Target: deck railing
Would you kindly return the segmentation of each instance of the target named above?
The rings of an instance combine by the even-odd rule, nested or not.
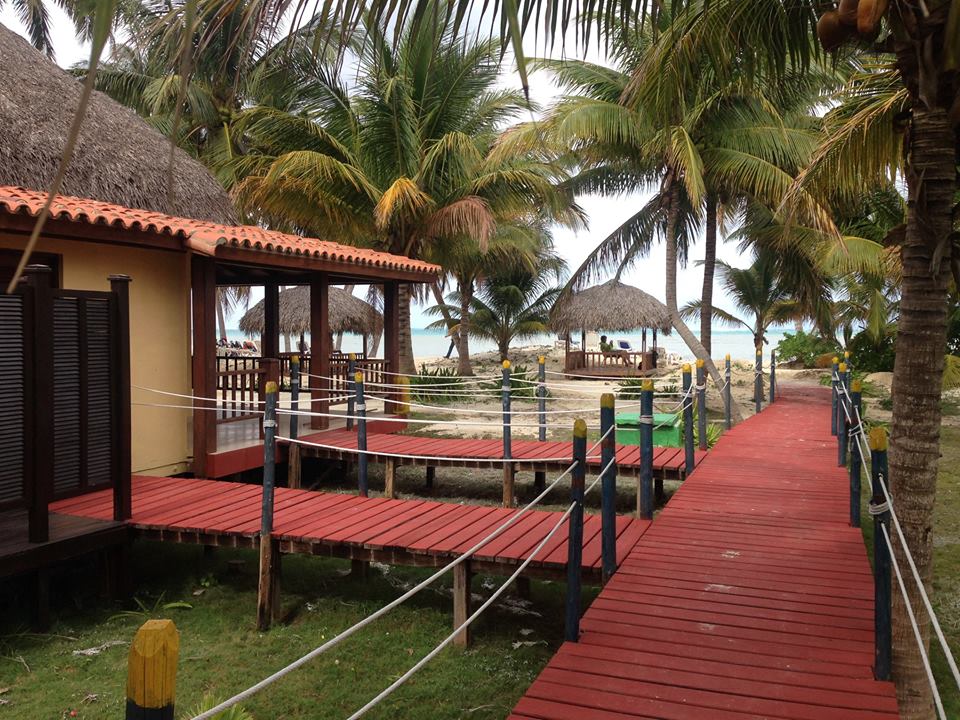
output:
[[[221,424],[252,419],[260,417],[259,404],[266,371],[261,357],[244,356],[242,357],[218,357],[217,362],[217,391],[222,400],[217,416],[217,424]]]
[[[569,352],[566,358],[565,367],[566,372],[581,372],[587,375],[595,372],[599,375],[608,375],[629,376],[640,375],[655,368],[656,353],[651,351],[643,352],[616,350],[607,352],[601,351],[584,351],[578,350]]]

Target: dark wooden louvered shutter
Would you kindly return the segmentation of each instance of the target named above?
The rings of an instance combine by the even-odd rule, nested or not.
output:
[[[86,367],[86,443],[86,486],[105,486],[111,483],[112,448],[116,439],[113,434],[112,417],[112,401],[111,344],[114,339],[111,334],[111,316],[110,301],[106,299],[87,299],[85,303]]]
[[[24,503],[24,332],[23,299],[20,295],[0,295],[0,508]]]
[[[74,297],[55,297],[53,312],[54,328],[53,371],[54,393],[54,498],[61,497],[74,493],[81,488],[81,394],[80,321],[79,300]]]

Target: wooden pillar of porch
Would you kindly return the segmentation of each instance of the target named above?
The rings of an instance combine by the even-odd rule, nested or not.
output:
[[[399,336],[400,332],[399,301],[399,295],[400,285],[398,281],[385,282],[383,287],[384,301],[383,309],[384,329],[384,354],[386,369],[391,373],[399,373],[400,357]],[[397,412],[397,405],[392,402],[386,402],[384,409],[386,414]],[[398,382],[398,376],[387,374],[384,381],[389,384]],[[389,393],[384,394],[389,397]]]
[[[216,330],[216,272],[215,261],[212,257],[193,255],[191,263],[192,315],[193,335],[192,339],[193,351],[192,363],[193,395],[204,398],[215,398],[217,391],[217,365],[215,344]],[[195,411],[193,419],[193,474],[198,477],[205,477],[207,473],[207,455],[217,451],[217,424],[216,409]],[[195,400],[197,407],[216,407],[216,401]]]
[[[310,377],[311,401],[310,412],[329,413],[329,391],[330,363],[331,341],[329,322],[329,276],[324,273],[318,273],[311,276],[310,295],[311,337],[310,373],[317,377]],[[329,427],[329,418],[313,416],[311,420],[311,428],[322,429]]]
[[[264,284],[264,329],[261,335],[261,358],[279,358],[279,286],[276,282]]]

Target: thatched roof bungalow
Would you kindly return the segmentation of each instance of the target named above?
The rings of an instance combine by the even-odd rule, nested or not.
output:
[[[615,278],[605,283],[563,296],[551,312],[550,324],[552,329],[566,337],[565,370],[571,374],[606,376],[611,375],[631,375],[650,371],[657,366],[657,332],[669,333],[672,327],[667,307],[650,294],[636,287],[625,284]],[[586,350],[586,335],[588,331],[628,332],[642,330],[642,346],[639,351],[616,348],[610,352],[594,352]],[[571,350],[569,339],[574,332],[579,332],[582,341],[578,350]],[[652,350],[647,349],[647,329],[653,332]]]

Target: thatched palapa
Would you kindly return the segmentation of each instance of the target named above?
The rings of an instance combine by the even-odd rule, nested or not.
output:
[[[229,196],[203,165],[178,148],[174,152],[172,192],[168,192],[170,142],[135,113],[96,91],[88,106],[72,160],[68,166],[60,194],[100,200],[128,207],[232,225],[239,222]],[[0,146],[0,184],[42,190],[49,189],[58,168],[82,90],[81,82],[56,66],[17,34],[0,24]]]
[[[551,329],[561,333],[579,332],[583,330],[598,331],[626,332],[640,328],[650,328],[669,334],[672,326],[666,306],[651,295],[638,288],[613,280],[572,294],[560,301],[551,312]]]
[[[329,324],[332,333],[346,332],[377,337],[383,331],[383,320],[381,314],[371,305],[341,288],[331,285],[328,289],[329,295]],[[311,327],[310,308],[310,286],[299,286],[282,291],[279,295],[279,333],[287,335],[296,335],[309,332]],[[243,315],[239,323],[239,329],[249,335],[255,335],[263,332],[265,312],[264,301],[261,300]]]

